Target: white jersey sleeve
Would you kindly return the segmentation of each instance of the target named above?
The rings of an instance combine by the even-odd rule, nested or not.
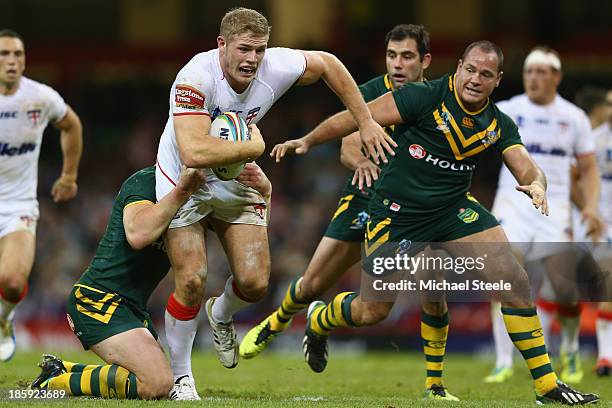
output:
[[[588,117],[581,109],[576,116],[576,131],[574,147],[574,152],[575,156],[589,154],[595,152],[595,138]]]
[[[59,93],[52,88],[44,84],[40,84],[45,94],[48,103],[47,110],[47,115],[48,121],[52,123],[59,121],[64,118],[67,112],[67,106],[64,100]]]
[[[260,68],[266,77],[268,82],[274,89],[275,99],[279,98],[299,80],[304,73],[307,67],[306,58],[303,52],[298,50],[288,48],[277,47],[266,50],[266,58],[264,59]]]
[[[203,70],[198,70],[200,64],[195,64],[190,62],[178,73],[175,81],[172,86],[171,93],[171,114],[175,116],[204,114],[211,116],[207,108],[206,103],[207,98],[213,99],[214,95],[214,80],[210,72]]]

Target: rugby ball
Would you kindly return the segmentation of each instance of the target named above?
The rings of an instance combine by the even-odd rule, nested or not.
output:
[[[211,125],[210,135],[216,137],[233,142],[241,142],[250,140],[250,133],[245,121],[233,112],[225,112],[214,119]],[[211,168],[215,175],[220,179],[225,181],[233,179],[241,173],[245,165],[244,161],[220,167]]]

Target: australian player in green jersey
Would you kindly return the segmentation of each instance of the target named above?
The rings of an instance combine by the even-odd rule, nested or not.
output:
[[[204,174],[202,170],[184,168],[177,184],[171,192],[155,204],[155,167],[148,167],[130,176],[124,183],[115,199],[107,228],[89,267],[73,287],[67,305],[69,325],[85,349],[90,349],[106,363],[102,365],[85,365],[62,360],[51,355],[44,355],[41,374],[32,382],[32,387],[66,391],[67,396],[93,396],[105,398],[130,398],[153,399],[172,397],[175,388],[181,387],[181,381],[174,382],[171,368],[159,343],[146,304],[151,294],[170,269],[170,265],[161,237],[178,210],[204,182]],[[251,162],[237,179],[270,197],[271,185],[257,165]]]
[[[480,153],[493,146],[501,152],[504,161],[518,182],[517,190],[526,194],[543,215],[548,213],[545,175],[535,164],[521,142],[517,126],[490,101],[489,97],[502,79],[503,53],[498,46],[488,41],[479,41],[469,45],[458,62],[456,72],[433,81],[408,84],[369,103],[374,119],[383,126],[398,125],[394,137],[398,145],[396,154],[382,172],[369,207],[370,219],[367,226],[365,242],[366,254],[386,242],[400,243],[404,239],[419,242],[501,243],[494,268],[487,272],[502,276],[513,276],[513,288],[527,288],[529,284],[524,270],[512,254],[503,230],[491,214],[467,194],[471,183],[471,177]],[[558,381],[550,362],[533,301],[516,296],[501,304],[504,322],[512,340],[523,356],[532,374],[538,403],[556,402],[569,405],[592,403],[599,399],[598,395],[581,393]],[[372,325],[386,318],[394,303],[388,302],[366,302],[356,292],[338,294],[329,305],[315,301],[309,306],[306,351],[327,360],[327,350],[320,347],[321,340],[337,327]],[[278,159],[287,153],[304,153],[317,144],[348,135],[356,129],[349,115],[343,112],[329,118],[304,137],[275,146],[271,154]]]
[[[380,169],[362,153],[360,136],[356,133],[342,139],[341,160],[346,167],[355,172],[347,181],[343,190],[335,213],[304,274],[290,283],[281,305],[270,315],[247,333],[240,346],[241,357],[248,359],[258,355],[281,333],[288,327],[294,315],[308,307],[311,301],[321,296],[348,270],[358,265],[360,258],[360,248],[365,235],[365,225],[369,219],[368,204],[374,191],[371,186],[378,178]],[[359,86],[366,103],[409,82],[423,81],[423,76],[431,61],[429,34],[422,25],[400,24],[389,31],[385,37],[386,73]],[[448,316],[446,303],[428,302],[423,304],[421,329],[423,340],[436,341],[438,345],[445,344],[448,330]],[[446,391],[442,383],[443,347],[439,347],[435,363],[427,362],[426,394],[428,398],[456,400],[456,398]],[[325,370],[326,359],[307,359],[310,366],[316,373]],[[394,131],[390,126],[386,131],[390,134]]]

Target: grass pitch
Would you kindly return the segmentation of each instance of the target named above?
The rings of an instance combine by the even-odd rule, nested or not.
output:
[[[386,408],[443,406],[449,403],[434,401],[422,401],[424,377],[423,355],[416,353],[370,353],[352,356],[332,353],[327,370],[320,374],[312,373],[300,355],[265,353],[252,360],[242,360],[236,368],[231,370],[223,368],[212,354],[196,353],[193,358],[193,366],[200,394],[204,399],[200,402],[181,402],[180,406],[217,407],[344,407],[377,407]],[[534,405],[534,393],[527,369],[517,363],[514,377],[503,385],[484,385],[481,380],[490,370],[492,362],[459,354],[448,354],[445,364],[445,383],[451,392],[463,401],[451,405],[459,407],[521,407]],[[9,363],[0,364],[0,406],[27,406],[120,407],[176,407],[177,401],[112,401],[78,398],[55,401],[19,400],[7,400],[7,390],[19,388],[26,381],[31,381],[39,372],[36,363],[40,360],[41,352],[18,353]],[[603,401],[599,406],[612,407],[612,378],[597,378],[592,371],[593,361],[583,361],[587,376],[577,389],[598,393]],[[67,352],[60,355],[67,360],[95,364],[100,362],[92,353]]]

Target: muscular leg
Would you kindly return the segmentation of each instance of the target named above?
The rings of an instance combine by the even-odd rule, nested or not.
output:
[[[496,262],[494,269],[489,265],[489,281],[493,273],[495,277],[503,277],[508,281],[512,282],[513,294],[505,298],[502,304],[502,310],[505,326],[516,348],[520,351],[530,370],[537,393],[542,396],[557,387],[557,378],[552,368],[546,348],[541,326],[536,311],[534,303],[525,296],[529,293],[529,284],[526,272],[508,248],[503,246],[508,242],[502,227],[498,226],[454,241],[461,242],[498,243],[494,260]]]
[[[32,268],[35,252],[35,235],[28,231],[17,231],[0,238],[0,361],[8,361],[14,354],[16,347],[13,334],[13,311],[16,305],[24,298],[27,291],[27,281]]]
[[[188,376],[193,379],[191,367],[191,354],[199,320],[199,311],[204,291],[207,273],[206,264],[205,231],[201,224],[197,223],[187,226],[168,230],[164,237],[168,256],[174,273],[175,289],[168,302],[165,314],[165,331],[168,343],[171,364],[175,380]]]
[[[270,317],[270,326],[272,331],[281,331],[287,326],[293,315],[307,307],[310,302],[321,296],[352,266],[358,264],[361,254],[360,243],[343,241],[323,236],[303,276],[289,286],[281,306]]]
[[[105,398],[134,398],[151,399],[166,398],[173,385],[172,372],[160,344],[153,337],[149,331],[143,328],[137,328],[113,336],[93,346],[92,350],[109,365],[89,366],[81,370],[73,370],[52,378],[48,382],[48,388],[65,390],[68,395],[81,396],[95,396]]]
[[[27,281],[33,265],[35,253],[35,236],[28,231],[17,231],[0,238],[0,296],[7,302],[15,304],[19,302],[27,285]],[[0,320],[7,317],[0,314]]]
[[[354,242],[342,241],[328,237],[323,237],[318,246],[303,276],[293,281],[287,289],[282,302],[278,309],[247,333],[240,346],[240,355],[244,358],[252,358],[258,355],[280,333],[287,327],[295,314],[307,307],[311,301],[325,293],[338,279],[344,273],[352,266],[359,263],[360,257],[360,243]]]
[[[267,227],[263,226],[244,224],[231,224],[213,219],[211,222],[222,244],[227,256],[232,274],[223,293],[214,303],[212,309],[213,318],[218,322],[226,323],[231,321],[234,314],[245,307],[262,299],[266,295],[270,273],[270,256],[267,232]]]

